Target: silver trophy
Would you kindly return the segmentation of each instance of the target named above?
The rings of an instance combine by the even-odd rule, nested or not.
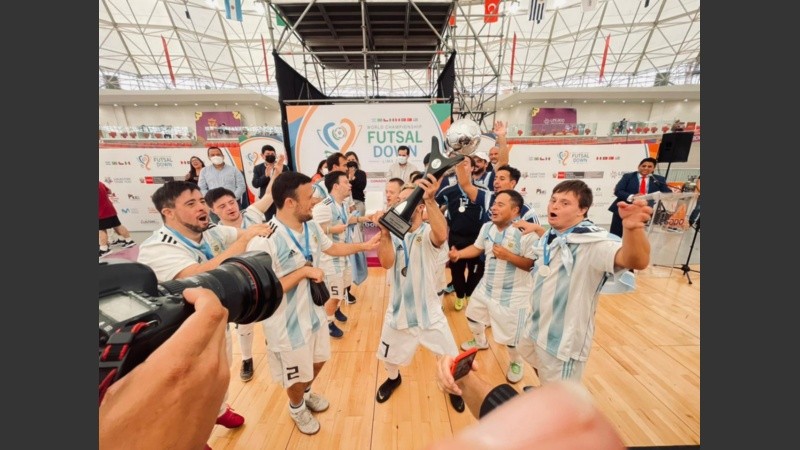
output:
[[[441,148],[437,136],[432,137],[431,157],[423,177],[431,174],[438,179],[452,167],[463,161],[464,156],[468,156],[476,151],[481,139],[481,130],[477,123],[468,119],[459,119],[452,123],[445,136],[445,149]],[[411,218],[415,209],[422,200],[424,192],[418,185],[407,199],[392,208],[378,221],[401,240],[407,232],[411,225]]]

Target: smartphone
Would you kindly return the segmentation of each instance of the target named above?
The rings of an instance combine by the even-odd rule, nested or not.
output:
[[[472,364],[478,351],[478,347],[475,347],[458,355],[454,360],[451,366],[451,373],[455,381],[467,375],[470,372]]]

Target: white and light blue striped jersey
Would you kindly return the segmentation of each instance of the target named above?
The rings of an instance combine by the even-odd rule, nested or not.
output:
[[[265,223],[266,219],[265,214],[259,210],[256,206],[251,205],[242,211],[243,220],[242,218],[241,228],[245,229],[252,225],[257,224]]]
[[[322,199],[326,198],[329,194],[324,182],[324,177],[312,185],[313,193],[312,192],[313,197]]]
[[[237,240],[238,232],[236,228],[222,225],[214,225],[202,233],[201,243],[190,242],[185,236],[178,236],[176,232],[165,226],[158,229],[139,246],[138,262],[147,265],[154,271],[159,282],[171,280],[184,269],[195,264],[206,262],[221,253]]]
[[[551,355],[563,361],[573,360],[586,361],[590,352],[595,329],[594,318],[600,290],[608,277],[614,276],[614,258],[622,243],[617,239],[605,240],[582,244],[572,243],[567,244],[573,259],[572,274],[568,275],[563,263],[561,250],[556,246],[550,249],[550,273],[546,278],[538,273],[538,267],[543,262],[544,246],[549,234],[545,234],[535,245],[535,253],[539,258],[531,273],[533,282],[533,312],[526,333],[537,345]],[[616,271],[616,275],[621,275],[626,269]]]
[[[334,199],[329,195],[323,201],[316,204],[312,210],[313,220],[322,228],[323,224],[327,223],[331,227],[346,223],[348,217],[346,207],[342,204],[337,205]],[[345,256],[331,256],[324,253],[321,255],[319,267],[323,269],[327,275],[343,274],[348,265],[349,257]],[[346,243],[348,230],[347,227],[344,232],[331,234],[330,240],[335,243]]]
[[[311,297],[309,279],[304,277],[295,288],[285,292],[279,306],[273,314],[262,322],[264,333],[270,350],[274,352],[294,350],[307,344],[312,334],[327,323],[326,315],[323,307],[314,305]],[[298,232],[286,228],[276,217],[268,222],[276,227],[274,233],[268,238],[257,236],[251,239],[247,247],[247,251],[266,251],[272,258],[272,269],[279,279],[284,277],[305,265],[306,261],[303,252],[307,250],[311,252],[314,266],[318,266],[321,253],[331,246],[332,242],[313,221],[305,222],[308,232],[308,244],[310,248],[306,248],[306,231]],[[293,233],[294,239],[288,233]]]
[[[516,255],[535,260],[533,245],[538,238],[534,233],[525,235],[516,227],[508,226],[501,232],[494,223],[488,222],[483,225],[474,245],[480,249],[484,250],[485,260],[484,274],[475,290],[503,306],[521,308],[530,304],[530,296],[533,284],[529,271],[521,269],[509,262],[495,257],[492,248],[495,243],[504,247]]]
[[[437,266],[443,266],[442,262],[448,253],[447,241],[443,243],[440,248],[436,248],[430,241],[431,226],[424,222],[416,231],[407,233],[402,241],[392,234],[392,241],[395,248],[395,261],[390,273],[392,278],[390,298],[384,320],[392,328],[399,330],[415,327],[428,328],[434,323],[445,319],[437,293],[442,273]],[[403,267],[407,267],[406,276],[401,274]],[[407,250],[409,257],[407,266],[405,255]]]

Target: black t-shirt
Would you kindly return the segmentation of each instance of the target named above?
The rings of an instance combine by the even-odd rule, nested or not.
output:
[[[363,170],[357,169],[354,175],[354,179],[350,182],[352,190],[351,193],[353,199],[365,202],[365,195],[364,191],[367,185],[367,178],[366,174]]]
[[[437,194],[436,199],[437,203],[446,206],[446,215],[449,227],[448,244],[459,249],[464,248],[474,243],[478,235],[483,224],[483,219],[486,215],[484,209],[479,205],[470,201],[468,197],[457,184],[450,185],[443,189]]]

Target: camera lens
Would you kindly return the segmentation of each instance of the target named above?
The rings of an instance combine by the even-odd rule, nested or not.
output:
[[[218,268],[187,278],[167,281],[158,285],[169,294],[181,294],[187,287],[205,287],[215,292],[229,312],[229,323],[246,324],[264,320],[272,315],[280,303],[283,293],[279,279],[271,269],[271,257],[264,251],[253,251],[226,259]]]

